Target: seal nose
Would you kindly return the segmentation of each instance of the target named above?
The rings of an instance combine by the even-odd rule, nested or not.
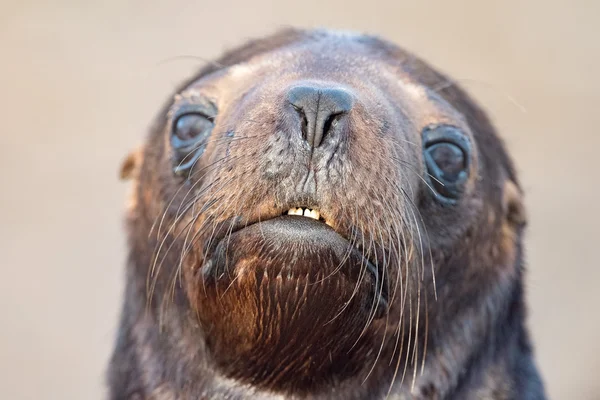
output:
[[[288,93],[288,100],[297,112],[299,113],[302,120],[302,133],[305,140],[314,148],[319,147],[325,136],[347,123],[347,114],[351,109],[353,105],[353,98],[350,93],[340,88],[331,87],[327,88],[304,85],[291,88]]]

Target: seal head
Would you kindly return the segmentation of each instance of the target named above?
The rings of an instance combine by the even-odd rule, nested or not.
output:
[[[487,118],[465,93],[420,60],[390,44],[373,37],[327,32],[289,30],[234,50],[184,84],[162,111],[143,150],[125,164],[123,176],[134,176],[136,182],[129,219],[132,267],[122,330],[134,343],[135,359],[143,359],[141,392],[185,393],[191,397],[276,395],[362,398],[396,393],[441,398],[483,380],[482,373],[464,366],[476,359],[487,365],[505,365],[504,357],[476,349],[520,347],[524,365],[530,362],[527,339],[522,326],[520,243],[524,217],[520,191],[510,160]],[[497,367],[513,383],[513,368]],[[459,378],[447,371],[455,367],[468,372]],[[500,341],[492,332],[509,331]],[[142,314],[142,297],[151,313]],[[530,381],[538,381],[533,366]]]

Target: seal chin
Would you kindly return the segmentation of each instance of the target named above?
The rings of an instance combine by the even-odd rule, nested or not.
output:
[[[351,375],[361,368],[360,343],[369,336],[365,329],[375,319],[384,315],[387,310],[387,296],[377,270],[351,243],[326,224],[315,219],[292,215],[286,215],[250,225],[220,240],[210,261],[202,267],[202,287],[199,291],[198,314],[208,333],[206,339],[216,361],[230,377],[249,379],[254,385],[278,386],[278,382],[298,388],[318,384],[320,380],[341,379],[345,374]]]

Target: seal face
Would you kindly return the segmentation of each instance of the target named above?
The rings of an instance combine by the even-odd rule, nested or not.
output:
[[[514,398],[518,392],[543,395],[523,325],[521,242],[524,214],[513,166],[488,120],[465,93],[415,57],[377,38],[324,31],[288,30],[234,50],[184,84],[161,113],[139,157],[128,159],[123,174],[135,176],[136,182],[129,218],[131,261],[122,325],[111,374],[113,396],[138,395],[144,398],[237,398],[274,396],[340,398],[383,398],[390,395],[418,398],[477,398],[487,390],[492,398]]]

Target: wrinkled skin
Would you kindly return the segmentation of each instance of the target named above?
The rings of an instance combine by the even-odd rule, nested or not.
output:
[[[522,233],[525,223],[521,192],[510,159],[486,116],[460,88],[410,54],[377,38],[320,31],[287,30],[235,49],[185,83],[160,113],[144,146],[129,157],[122,172],[135,182],[128,213],[130,255],[120,331],[109,372],[111,399],[307,398],[346,399],[544,399],[544,390],[536,369],[525,323],[523,288]],[[423,157],[423,131],[440,125],[453,126],[470,146],[466,178],[457,201],[441,201],[430,181]],[[299,85],[342,90],[351,106],[316,146],[304,136],[302,117],[289,101],[290,90]],[[180,168],[191,153],[178,154],[171,140],[177,114],[187,107],[201,107],[214,124],[201,155],[185,168]],[[296,206],[319,210],[321,220],[281,214]]]

